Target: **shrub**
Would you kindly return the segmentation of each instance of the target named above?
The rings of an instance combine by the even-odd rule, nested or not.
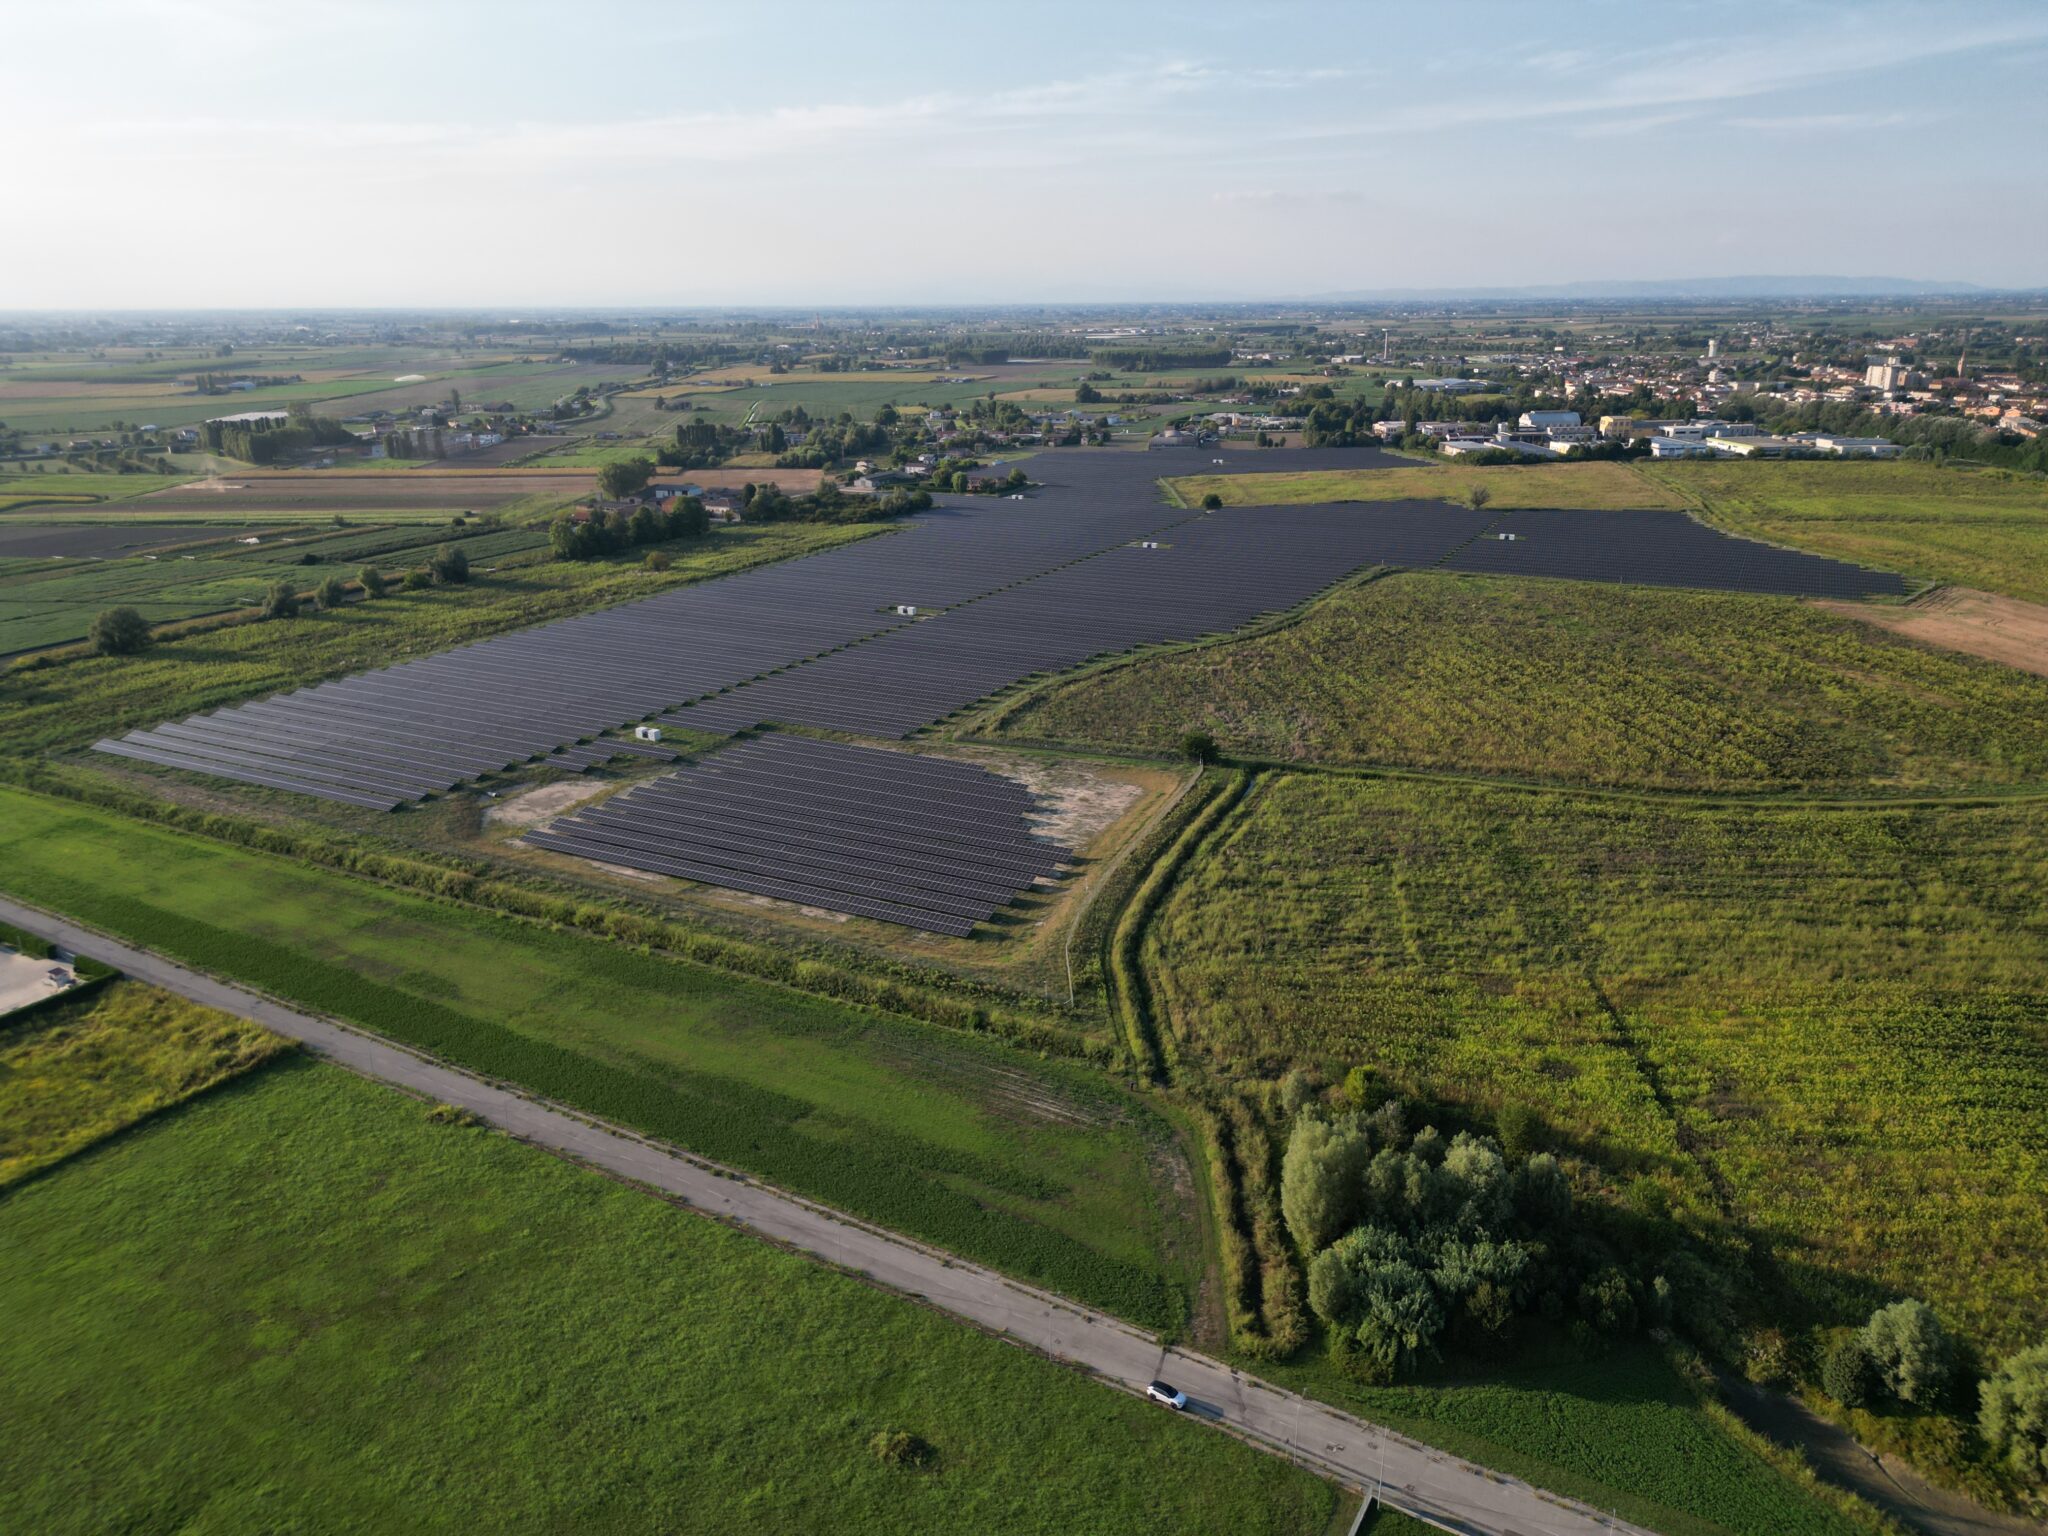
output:
[[[408,570],[402,580],[403,591],[414,592],[430,589],[433,584],[431,576],[424,570]]]
[[[1852,1333],[1835,1338],[1823,1353],[1820,1369],[1820,1386],[1827,1395],[1845,1408],[1861,1407],[1867,1403],[1880,1384],[1869,1353],[1858,1335]]]
[[[1981,1386],[1979,1428],[1986,1442],[2019,1479],[2033,1485],[2048,1485],[2048,1341],[2010,1356]]]
[[[445,585],[460,584],[467,581],[469,573],[467,554],[458,546],[444,544],[436,548],[428,567],[432,580],[437,584]]]
[[[347,601],[347,585],[338,575],[331,575],[324,580],[316,590],[316,599],[321,609],[328,611],[335,611]]]
[[[1755,1385],[1772,1388],[1780,1387],[1787,1383],[1793,1374],[1793,1362],[1790,1344],[1782,1330],[1767,1327],[1755,1330],[1747,1338],[1741,1364],[1744,1377]]]
[[[429,1123],[433,1125],[466,1128],[481,1126],[484,1122],[472,1112],[449,1103],[443,1102],[434,1104],[428,1111],[426,1117]]]
[[[1202,503],[1203,509],[1213,511],[1221,508],[1223,504],[1220,494],[1212,492],[1204,496]]]
[[[262,606],[262,616],[266,619],[287,619],[296,617],[299,611],[299,602],[296,592],[289,583],[279,582],[271,585],[267,591]]]
[[[1468,506],[1475,511],[1483,510],[1492,500],[1489,488],[1482,485],[1474,485],[1467,490],[1466,499]]]
[[[904,1430],[878,1432],[870,1441],[870,1449],[877,1459],[887,1466],[910,1471],[925,1470],[936,1460],[936,1449],[920,1436]]]
[[[1511,1161],[1520,1161],[1543,1148],[1548,1139],[1549,1130],[1540,1113],[1527,1103],[1520,1101],[1510,1101],[1503,1106],[1497,1118],[1498,1138],[1504,1155]]]
[[[653,550],[646,555],[643,564],[647,570],[655,572],[664,572],[671,569],[673,562],[669,554],[660,550]]]
[[[1190,730],[1181,737],[1180,748],[1182,754],[1192,761],[1204,765],[1214,763],[1220,755],[1220,749],[1214,736],[1208,732],[1200,730]]]
[[[386,593],[387,583],[381,572],[373,566],[367,565],[357,573],[356,580],[363,592],[366,600],[373,600],[381,597]]]
[[[151,637],[148,623],[134,607],[120,606],[99,612],[92,622],[89,633],[92,648],[97,654],[109,656],[135,654],[148,647]]]
[[[1940,1399],[1954,1365],[1950,1340],[1931,1310],[1917,1299],[1906,1299],[1875,1311],[1859,1337],[1883,1386],[1900,1401],[1918,1406],[1930,1406]]]

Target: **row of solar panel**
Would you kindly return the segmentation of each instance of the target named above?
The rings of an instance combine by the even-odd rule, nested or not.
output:
[[[1026,817],[1037,805],[1024,787],[971,764],[777,735],[742,744],[558,820],[524,839],[539,848],[963,937],[1040,878],[1050,878],[1071,856],[1067,848],[1032,835]]]

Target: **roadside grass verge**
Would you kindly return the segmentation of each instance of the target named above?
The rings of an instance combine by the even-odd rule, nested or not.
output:
[[[1897,461],[1859,463],[1803,462],[1726,463],[1677,461],[1643,465],[1641,475],[1686,497],[1711,522],[1731,532],[1813,550],[1864,565],[1910,573],[1930,580],[1965,585],[2037,602],[2048,601],[2048,482],[2012,472]]]
[[[299,1005],[347,1020],[746,1170],[854,1214],[978,1259],[1150,1326],[1173,1329],[1184,1318],[1187,1281],[1172,1253],[1184,1214],[1173,1191],[1171,1130],[1134,1098],[1085,1068],[1035,1060],[1011,1049],[546,926],[469,910],[247,849],[223,846],[14,790],[0,790],[0,889]]]
[[[288,1049],[288,1043],[259,1026],[135,982],[116,981],[90,995],[37,1010],[28,1018],[0,1020],[0,1190],[9,1186],[162,1109],[196,1095]]]
[[[1171,484],[1188,506],[1199,506],[1210,493],[1219,496],[1226,506],[1426,499],[1460,501],[1474,486],[1486,489],[1493,509],[1572,508],[1596,510],[1682,508],[1688,503],[1679,491],[1637,475],[1630,465],[1598,460],[1583,463],[1477,467],[1429,463],[1393,468],[1176,477]]]
[[[1403,1095],[1489,1119],[1510,1101],[1531,1106],[1613,1195],[1640,1178],[1685,1220],[1709,1230],[1731,1219],[1769,1251],[1788,1291],[1778,1323],[1855,1320],[1898,1292],[1923,1297],[1975,1343],[1998,1350],[2036,1337],[2048,1319],[2048,1232],[2039,1219],[2039,1190],[2048,1186],[2048,1045],[2039,1023],[2048,1011],[2048,805],[1892,808],[1709,807],[1582,799],[1562,793],[1273,772],[1178,877],[1143,946],[1159,1020],[1185,1058],[1225,1079],[1257,1084],[1302,1063],[1336,1077],[1362,1064]]]
[[[1274,759],[1470,772],[1591,784],[1727,791],[1982,789],[2048,781],[2048,681],[1989,662],[1937,650],[1785,598],[1407,572],[1336,591],[1295,622],[1261,635],[1166,652],[1046,687],[995,719],[994,736],[1170,753],[1187,729],[1208,729],[1229,753]]]
[[[49,1533],[184,1529],[714,1532],[832,1527],[857,1532],[1131,1533],[1200,1528],[1285,1536],[1321,1528],[1334,1491],[1298,1469],[847,1277],[485,1130],[433,1125],[418,1102],[331,1068],[296,1061],[256,1073],[0,1199],[0,1312],[37,1325],[0,1330],[0,1415],[10,1425],[0,1527]],[[928,1471],[885,1466],[870,1442],[896,1429],[919,1435],[936,1450]]]

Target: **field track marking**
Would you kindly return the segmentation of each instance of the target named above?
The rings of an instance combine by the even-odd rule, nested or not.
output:
[[[206,1006],[251,1019],[364,1076],[467,1110],[522,1141],[594,1167],[921,1302],[1134,1393],[1163,1376],[1190,1395],[1190,1416],[1451,1531],[1480,1536],[1649,1536],[1640,1528],[1276,1387],[1201,1354],[1170,1347],[1131,1325],[755,1181],[747,1176],[447,1066],[356,1028],[292,1009],[259,993],[220,981],[31,906],[0,897],[0,919]]]

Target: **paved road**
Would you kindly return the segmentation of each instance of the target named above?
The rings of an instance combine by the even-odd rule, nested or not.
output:
[[[1139,1392],[1159,1377],[1188,1392],[1193,1416],[1261,1444],[1357,1489],[1383,1489],[1384,1502],[1456,1530],[1495,1536],[1610,1536],[1637,1528],[1268,1384],[1205,1356],[1162,1344],[1127,1324],[769,1187],[737,1173],[497,1086],[352,1028],[294,1010],[260,994],[219,981],[42,911],[0,897],[0,919],[199,1003],[250,1018],[364,1075],[467,1109],[516,1137],[644,1185],[1088,1371],[1114,1385]]]

